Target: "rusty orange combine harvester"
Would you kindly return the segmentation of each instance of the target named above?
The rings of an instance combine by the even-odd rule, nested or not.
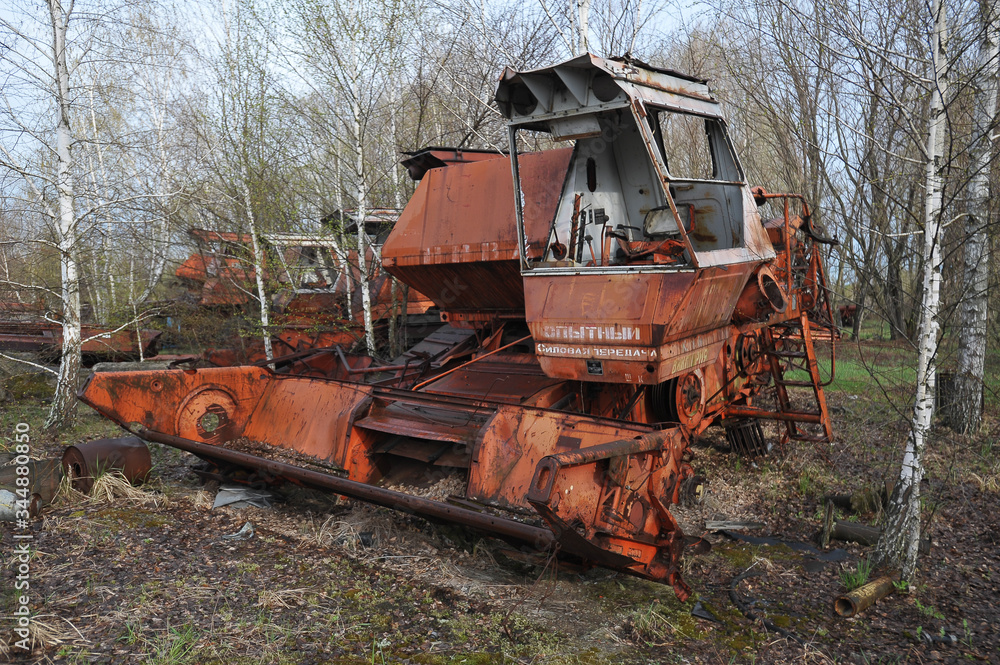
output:
[[[222,466],[250,468],[272,477],[476,528],[541,549],[671,584],[682,599],[691,593],[678,571],[686,540],[669,508],[699,490],[689,443],[710,425],[723,425],[732,448],[749,456],[766,452],[759,420],[778,420],[785,439],[828,440],[832,437],[814,345],[818,338],[832,351],[835,334],[818,244],[832,242],[817,235],[802,197],[751,190],[706,82],[637,62],[586,55],[546,69],[504,72],[495,99],[509,122],[510,153],[441,164],[428,169],[381,251],[385,270],[434,301],[443,327],[392,363],[346,372],[352,381],[272,371],[262,366],[96,374],[80,393],[85,403],[144,438],[179,448]],[[434,500],[387,488],[401,477],[439,479],[443,472],[462,475],[465,495]],[[538,153],[518,150],[529,141],[566,145]],[[763,220],[758,208],[775,210],[775,218]]]

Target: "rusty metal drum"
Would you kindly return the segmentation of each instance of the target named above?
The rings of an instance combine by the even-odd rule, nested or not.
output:
[[[82,493],[88,493],[92,487],[94,480],[99,474],[111,471],[119,471],[131,484],[138,484],[146,480],[151,469],[151,457],[147,446],[140,438],[132,437],[100,439],[68,447],[64,453],[62,460],[64,472],[72,475],[73,487]]]

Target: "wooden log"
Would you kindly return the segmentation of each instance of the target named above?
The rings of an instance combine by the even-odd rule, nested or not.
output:
[[[876,545],[882,531],[878,528],[850,522],[836,521],[831,532],[831,538],[838,540],[858,543],[864,545]],[[930,540],[926,538],[922,538],[919,545],[919,551],[924,554],[930,553]]]
[[[831,535],[833,525],[834,509],[834,503],[828,500],[825,507],[824,524],[821,534],[820,543],[820,547],[825,550],[828,547]]]

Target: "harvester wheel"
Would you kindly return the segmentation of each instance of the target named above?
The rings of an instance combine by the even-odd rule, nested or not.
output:
[[[661,421],[678,423],[687,428],[695,428],[700,422],[704,414],[706,398],[703,376],[701,370],[695,370],[679,377],[675,377],[653,387],[650,392],[654,414]]]
[[[685,479],[681,483],[679,495],[681,505],[687,507],[693,507],[700,504],[704,501],[707,492],[706,487],[706,481],[704,477],[699,475],[695,475]]]
[[[745,377],[753,376],[757,374],[761,371],[761,367],[763,355],[759,338],[756,334],[750,334],[742,333],[739,336],[735,345],[735,367],[739,375]]]
[[[704,387],[704,380],[700,370],[696,370],[677,379],[675,400],[678,419],[681,424],[691,428],[697,426],[703,417],[706,397]]]

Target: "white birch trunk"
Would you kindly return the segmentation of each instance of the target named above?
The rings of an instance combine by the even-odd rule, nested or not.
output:
[[[977,431],[981,423],[987,337],[988,293],[987,229],[990,223],[990,197],[989,168],[992,148],[990,137],[996,115],[998,88],[998,60],[1000,56],[1000,11],[993,0],[980,0],[982,40],[980,45],[978,75],[974,85],[973,107],[976,114],[971,160],[973,172],[969,185],[969,213],[965,220],[963,290],[959,314],[959,346],[955,390],[947,416],[948,424],[962,434]]]
[[[139,352],[139,363],[144,362],[145,358],[144,357],[143,339],[141,334],[140,321],[135,303],[133,301],[133,319],[136,336],[137,347]]]
[[[589,15],[591,0],[578,0],[579,22],[579,31],[578,54],[584,54],[588,52],[589,46]]]
[[[66,53],[66,38],[69,16],[64,10],[60,0],[48,0],[53,34],[53,61],[58,117],[56,131],[56,152],[58,215],[56,222],[57,242],[60,252],[61,290],[63,314],[62,327],[62,352],[56,389],[45,425],[46,429],[70,424],[75,417],[77,384],[81,363],[81,336],[79,271],[77,259],[77,231],[74,194],[72,144],[73,138],[70,121],[69,76]]]
[[[936,373],[936,357],[939,333],[938,319],[942,262],[940,249],[941,221],[944,181],[944,145],[946,125],[947,63],[946,55],[947,33],[946,13],[942,0],[933,0],[934,29],[933,44],[934,87],[931,92],[930,118],[927,143],[926,190],[923,251],[924,267],[918,353],[917,381],[912,420],[898,479],[888,506],[885,527],[878,544],[875,558],[880,564],[899,569],[904,580],[912,581],[915,575],[920,534],[920,485],[923,475],[922,459],[934,409]]]
[[[567,45],[570,50],[573,51],[573,55],[579,55],[580,32],[578,25],[578,17],[579,13],[578,4],[578,0],[568,0],[568,11],[567,13],[569,25],[569,43]]]
[[[357,205],[356,209],[358,250],[359,280],[361,295],[366,344],[366,348],[369,354],[373,354],[376,349],[372,316],[370,286],[368,274],[367,257],[368,240],[365,230],[365,221],[367,214],[367,206],[364,177],[364,166],[363,147],[360,141],[360,122],[355,114],[354,127],[358,139],[355,143],[356,155],[356,194]]]
[[[90,284],[90,291],[93,302],[93,320],[100,322],[105,322],[106,317],[103,306],[103,301],[101,293],[101,289],[98,283],[101,272],[99,269],[95,251],[91,256],[91,262],[93,279],[89,280]]]
[[[353,306],[353,295],[354,281],[344,231],[344,214],[343,185],[341,161],[339,154],[336,159],[336,205],[340,218],[337,232],[340,246],[344,248],[342,254],[338,256],[345,279],[345,289],[347,313],[345,317],[353,323],[354,319]]]
[[[105,208],[103,199],[95,194],[101,190],[97,179],[98,171],[94,165],[92,152],[96,151],[101,178],[101,184],[106,186],[107,180],[103,160],[102,142],[98,136],[93,87],[88,92],[90,117],[91,121],[92,141],[88,141],[85,147],[87,156],[90,184],[96,197],[93,201],[96,206],[102,210],[98,217],[101,217]],[[94,284],[91,290],[95,297],[96,305],[94,315],[96,322],[105,322],[110,312],[103,312],[100,295],[101,287],[97,282],[101,273],[98,269],[95,251],[92,255],[93,278]],[[105,252],[104,261],[109,272],[111,263],[108,253]],[[104,242],[102,238],[101,244],[103,249]],[[110,228],[110,219],[107,220]]]
[[[109,259],[105,262],[108,267],[107,271],[110,302],[110,308],[112,311],[117,309],[117,286],[116,277]]]
[[[273,354],[269,326],[269,302],[266,292],[263,274],[264,270],[264,259],[252,207],[252,201],[249,188],[244,177],[240,183],[250,229],[252,246],[255,278],[258,299],[260,304],[260,320],[266,360],[273,360]]]
[[[365,331],[366,349],[369,354],[375,354],[376,348],[372,316],[370,286],[367,267],[367,236],[365,232],[364,224],[367,213],[366,182],[364,160],[364,147],[362,137],[360,96],[360,81],[356,75],[350,78],[350,91],[352,102],[352,118],[355,155],[355,185],[358,249],[359,277]],[[358,70],[357,43],[352,43],[352,59],[355,65],[355,71]]]
[[[154,109],[153,114],[155,119],[159,162],[159,176],[157,180],[157,206],[161,208],[156,226],[156,237],[152,239],[150,268],[145,289],[139,297],[137,302],[142,303],[149,298],[162,277],[167,259],[167,248],[169,240],[169,227],[167,213],[161,209],[166,203],[167,195],[166,184],[168,180],[167,170],[169,161],[166,149],[165,113],[165,90],[161,87],[156,87],[156,94],[164,95],[163,101]]]
[[[399,284],[394,276],[388,275],[390,280],[391,306],[389,320],[389,333],[390,356],[394,358],[401,353],[401,347],[406,345],[400,338],[400,327],[405,328],[406,305],[405,292],[401,312],[399,300]],[[394,160],[393,167],[394,201],[397,214],[402,211],[403,205],[401,167],[396,150],[397,145],[396,136],[396,111],[397,107],[395,90],[393,86],[390,96],[390,124],[391,150]]]

